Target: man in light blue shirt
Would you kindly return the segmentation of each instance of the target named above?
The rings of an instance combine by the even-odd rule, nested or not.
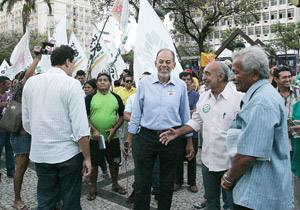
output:
[[[150,209],[150,198],[152,171],[155,160],[159,156],[160,164],[160,192],[158,200],[158,209],[163,210],[171,209],[172,196],[176,162],[176,156],[179,144],[182,139],[178,138],[166,144],[162,144],[159,140],[159,136],[162,132],[171,127],[175,128],[184,125],[189,119],[189,105],[186,84],[178,78],[171,76],[171,72],[175,67],[175,59],[174,52],[168,49],[162,49],[157,54],[155,63],[158,73],[141,79],[135,98],[131,118],[128,129],[129,135],[127,141],[130,147],[132,134],[137,134],[137,138],[133,142],[135,150],[135,179],[136,183],[134,205],[134,210],[146,210]],[[189,154],[193,153],[192,141],[186,145],[186,149]]]
[[[237,152],[233,159],[232,166],[222,177],[221,186],[225,189],[229,189],[233,187],[234,210],[242,210],[246,209],[261,210],[290,210],[292,207],[290,160],[289,154],[287,121],[286,110],[281,97],[268,81],[268,58],[264,51],[260,48],[256,46],[243,49],[233,56],[233,70],[234,74],[233,79],[238,90],[246,93],[241,103],[241,110],[237,115],[232,127],[240,130],[240,134],[238,135]]]

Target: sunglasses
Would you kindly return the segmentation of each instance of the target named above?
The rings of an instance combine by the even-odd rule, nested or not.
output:
[[[132,83],[134,81],[132,80],[127,80],[124,82],[128,83]]]

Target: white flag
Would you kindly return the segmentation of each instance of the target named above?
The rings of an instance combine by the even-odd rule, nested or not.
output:
[[[153,73],[157,73],[154,63],[156,58],[156,55],[159,50],[163,48],[167,48],[173,51],[176,55],[176,51],[171,37],[169,33],[156,13],[147,0],[140,0],[140,7],[136,37],[134,53],[134,78],[137,82],[141,76],[143,72],[147,71]],[[182,70],[182,68],[179,62],[177,57],[175,55],[176,67],[172,72],[172,74],[177,76]]]
[[[30,66],[33,61],[29,48],[29,33],[27,30],[26,32],[23,36],[19,42],[15,47],[11,55],[10,60],[11,66],[9,70],[9,75],[7,76],[11,78],[9,79],[13,79],[16,74],[20,72],[25,70],[26,68]]]
[[[100,34],[99,33],[95,33],[92,39],[92,42],[90,46],[90,54],[89,66],[91,65],[91,76],[92,78],[96,78],[99,73],[102,72],[108,73],[111,77],[113,81],[118,80],[123,70],[123,69],[128,68],[127,67],[121,56],[120,51],[120,50],[113,47],[111,44],[109,49],[102,39],[97,43],[98,38]],[[92,65],[91,63],[92,60]]]
[[[61,45],[67,45],[68,43],[67,39],[66,24],[66,15],[63,16],[63,17],[57,25],[54,31],[52,36],[52,40],[49,41],[54,43],[56,47],[59,47]]]
[[[10,67],[6,60],[4,59],[0,67],[0,76],[7,76],[9,67]]]
[[[76,74],[76,73],[78,70],[82,70],[86,71],[87,69],[88,60],[86,55],[85,55],[84,51],[81,46],[79,42],[74,33],[72,33],[70,37],[69,44],[70,48],[71,46],[74,51],[75,51],[75,55],[74,62],[75,62],[73,74]],[[72,75],[74,76],[76,75]]]

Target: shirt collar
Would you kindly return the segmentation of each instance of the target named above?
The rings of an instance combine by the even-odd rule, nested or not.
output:
[[[231,94],[233,90],[231,89],[231,85],[228,83],[230,82],[228,82],[225,87],[223,91],[220,93],[218,97],[222,96],[224,99],[228,100],[230,95]],[[208,91],[210,91],[209,95],[210,97],[214,97],[211,91],[211,89]]]
[[[256,82],[253,84],[252,85],[245,94],[245,95],[242,100],[243,104],[244,104],[248,103],[255,91],[261,87],[262,86],[269,83],[270,82],[266,79],[261,79],[263,80],[260,80]]]
[[[62,69],[57,67],[53,67],[53,66],[46,72],[50,73],[63,74],[67,75],[67,73]]]
[[[152,82],[153,84],[158,83],[162,84],[162,82],[158,79],[158,75],[156,74],[154,74],[152,78]],[[174,77],[171,75],[170,76],[170,80],[164,85],[170,85],[168,84],[175,85]]]

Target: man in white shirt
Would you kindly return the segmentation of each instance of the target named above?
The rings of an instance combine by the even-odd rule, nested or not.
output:
[[[206,210],[220,210],[220,185],[222,176],[230,166],[230,161],[226,146],[226,134],[236,114],[239,110],[240,104],[243,94],[237,91],[228,81],[230,75],[230,71],[227,65],[220,61],[213,61],[204,70],[203,80],[209,90],[200,95],[196,110],[193,114],[191,120],[179,129],[171,129],[161,134],[160,142],[167,143],[177,137],[192,131],[199,131],[202,127],[203,136],[202,155],[201,153],[202,165],[202,171],[205,194],[207,201]],[[231,192],[226,193],[227,200],[232,206],[232,196]],[[196,204],[195,209],[201,209]]]
[[[63,204],[62,210],[81,210],[80,201],[81,191],[82,175],[89,176],[91,172],[91,165],[88,135],[90,134],[85,106],[84,97],[80,82],[70,76],[74,65],[74,50],[68,46],[63,45],[52,51],[51,60],[52,67],[46,73],[35,76],[29,79],[24,87],[22,99],[22,118],[24,128],[32,137],[30,156],[31,161],[35,162],[36,171],[38,178],[37,192],[38,210],[52,210],[58,201],[62,200]]]

